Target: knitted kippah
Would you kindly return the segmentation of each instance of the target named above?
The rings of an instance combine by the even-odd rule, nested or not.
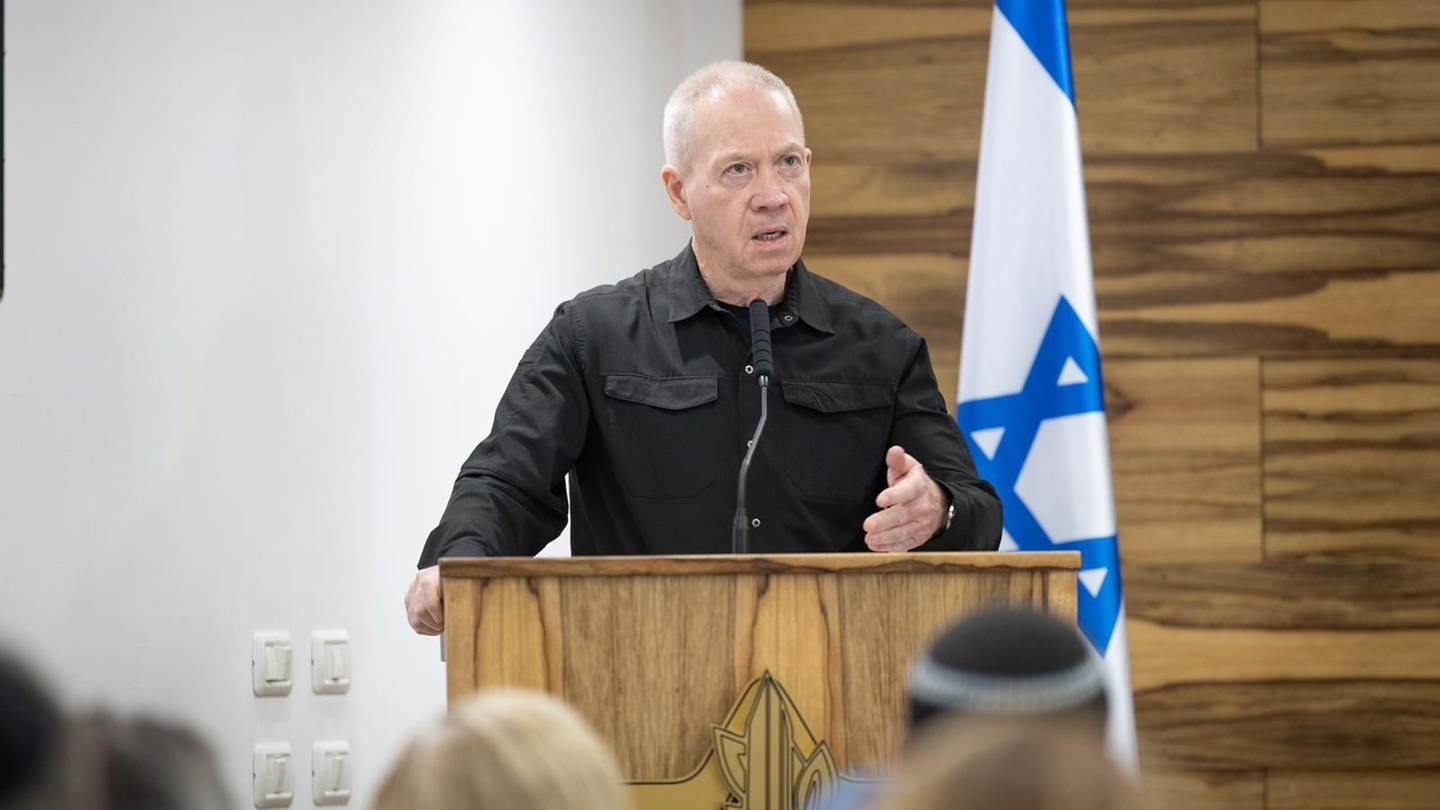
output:
[[[1016,609],[989,609],[968,616],[942,633],[911,670],[908,689],[911,702],[943,711],[1025,714],[1063,711],[1102,698],[1104,691],[1103,673],[1094,654],[1073,626],[1041,612]]]

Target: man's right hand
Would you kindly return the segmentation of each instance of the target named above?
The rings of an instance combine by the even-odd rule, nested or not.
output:
[[[405,603],[409,623],[416,632],[423,635],[438,635],[444,630],[444,610],[441,591],[441,583],[438,565],[420,569],[414,578],[405,597]]]

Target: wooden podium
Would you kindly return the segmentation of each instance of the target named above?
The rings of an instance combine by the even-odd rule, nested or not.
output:
[[[639,808],[729,807],[774,810],[806,807],[845,778],[880,776],[903,729],[904,683],[911,661],[939,630],[964,613],[992,604],[1028,604],[1074,622],[1079,553],[956,553],[445,559],[440,563],[446,612],[445,654],[450,702],[479,688],[506,685],[550,691],[578,709],[614,748]]]

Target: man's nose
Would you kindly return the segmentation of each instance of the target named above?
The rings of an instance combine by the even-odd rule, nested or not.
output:
[[[751,199],[752,207],[758,210],[767,210],[785,207],[788,203],[788,195],[783,185],[773,173],[761,173],[758,184]]]

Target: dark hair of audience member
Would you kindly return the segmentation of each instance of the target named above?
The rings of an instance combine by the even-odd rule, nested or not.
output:
[[[38,807],[44,804],[41,794],[46,792],[61,759],[63,742],[64,722],[58,706],[36,677],[11,656],[0,650],[0,808]]]
[[[71,807],[98,810],[228,810],[231,806],[212,748],[194,730],[174,722],[142,716],[122,717],[99,711],[79,716],[72,721],[66,751],[65,791]]]
[[[992,608],[975,612],[955,623],[936,638],[911,670],[907,691],[909,722],[913,731],[941,716],[968,715],[1073,717],[1103,737],[1108,714],[1108,704],[1100,662],[1074,625],[1039,611],[1020,608]]]

